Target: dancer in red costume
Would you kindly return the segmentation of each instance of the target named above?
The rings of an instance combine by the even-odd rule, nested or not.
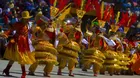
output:
[[[26,74],[25,68],[25,64],[33,64],[35,61],[34,54],[31,53],[29,45],[29,35],[28,22],[30,17],[31,19],[31,16],[30,16],[28,11],[23,11],[22,13],[22,17],[21,21],[14,24],[13,25],[11,29],[10,29],[6,32],[5,33],[3,36],[5,36],[5,37],[9,35],[9,34],[15,30],[17,32],[13,35],[13,39],[10,40],[7,46],[6,53],[5,51],[4,58],[5,58],[10,60],[7,66],[3,71],[3,74],[7,75],[5,76],[10,76],[9,71],[15,61],[17,61],[21,66],[22,71],[22,75],[21,78],[25,78]]]

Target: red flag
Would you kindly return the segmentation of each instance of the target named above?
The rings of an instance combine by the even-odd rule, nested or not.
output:
[[[82,0],[73,0],[76,6],[76,8],[80,8],[81,6]]]
[[[114,16],[114,11],[113,7],[111,7],[107,18],[106,21],[110,22],[108,21],[115,19]]]
[[[99,1],[98,0],[94,0],[93,3],[95,7],[96,13],[96,17],[97,15],[98,20],[101,20],[101,6],[99,2],[98,4]]]
[[[125,25],[123,26],[127,26],[129,19],[130,19],[129,14],[127,11],[125,14]]]
[[[129,16],[128,12],[124,13],[123,11],[122,13],[122,17],[119,23],[119,26],[127,26],[127,22],[129,21]]]
[[[87,0],[85,7],[85,10],[86,12],[89,11],[90,6],[91,4],[91,0]]]
[[[52,6],[55,0],[50,0],[50,2],[51,6]]]
[[[110,10],[110,6],[108,5],[107,5],[105,11],[104,10],[104,15],[103,20],[105,20],[106,21],[110,13],[109,8]]]
[[[115,17],[114,14],[115,16],[114,12],[114,8],[112,6],[111,11],[111,20],[114,20],[115,18]]]
[[[130,21],[128,27],[129,27],[137,21],[137,16],[138,15],[134,14],[129,18]]]
[[[60,12],[64,7],[65,7],[68,2],[68,0],[59,0],[58,7]]]

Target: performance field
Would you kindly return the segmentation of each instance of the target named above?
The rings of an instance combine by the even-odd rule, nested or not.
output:
[[[89,70],[86,72],[81,71],[81,69],[77,68],[74,70],[75,77],[73,78],[140,78],[140,76],[136,75],[131,76],[125,75],[116,75],[110,76],[109,74],[103,75],[99,75],[96,77],[93,76],[93,74],[92,70]],[[4,69],[8,62],[7,60],[0,60],[0,78],[20,78],[22,73],[21,70],[20,66],[16,61],[10,71],[10,73],[11,77],[8,77],[2,74],[3,69]],[[68,70],[66,67],[63,71],[63,75],[62,76],[58,76],[57,73],[57,66],[55,66],[51,74],[51,77],[49,78],[71,78],[73,77],[69,77],[68,74]],[[25,77],[30,78],[47,78],[43,76],[43,70],[44,66],[38,66],[38,67],[35,73],[35,76],[26,75],[28,76]],[[26,73],[28,74],[28,71],[29,65],[26,65],[26,70],[27,72]]]

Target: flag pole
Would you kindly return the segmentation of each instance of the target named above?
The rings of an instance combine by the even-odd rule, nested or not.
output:
[[[70,2],[65,8],[64,6],[64,10],[63,8],[58,14],[56,14],[55,18],[58,16],[65,10],[72,4]]]

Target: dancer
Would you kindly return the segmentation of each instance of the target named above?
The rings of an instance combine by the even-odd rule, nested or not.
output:
[[[74,74],[72,73],[75,67],[75,66],[78,62],[77,60],[78,56],[78,52],[80,52],[80,47],[78,43],[80,43],[81,37],[81,32],[80,25],[78,21],[76,25],[78,25],[80,26],[75,27],[72,25],[70,25],[66,27],[63,29],[65,34],[67,35],[69,41],[66,45],[66,43],[63,45],[58,45],[58,51],[59,53],[58,58],[59,66],[58,73],[56,74],[61,75],[62,75],[62,69],[64,69],[64,68],[67,64],[68,62],[69,76],[75,77],[74,76]]]
[[[116,46],[114,47],[116,52],[117,52],[118,56],[119,54],[118,61],[119,63],[117,64],[121,67],[116,69],[115,70],[115,74],[118,75],[119,75],[121,71],[126,70],[128,70],[127,65],[130,63],[128,63],[130,59],[128,57],[125,53],[126,53],[126,48],[124,48],[124,46],[122,42],[123,37],[122,36],[123,32],[122,34],[119,30],[116,35],[117,38],[114,38],[115,43],[116,41]],[[128,47],[127,46],[127,48],[128,48]],[[128,51],[128,50],[127,49],[127,51]]]
[[[103,43],[106,43],[106,48],[103,52],[106,58],[104,63],[103,66],[103,67],[100,71],[101,74],[105,74],[104,71],[105,73],[106,69],[111,76],[113,75],[116,68],[119,68],[118,62],[118,58],[117,60],[118,56],[117,54],[114,50],[114,47],[116,44],[113,39],[115,38],[115,37],[114,33],[111,33],[110,38],[107,38],[103,37],[104,40]]]
[[[83,60],[82,58],[83,62],[83,70],[87,69],[91,67],[92,64],[93,66],[93,68],[94,76],[98,76],[97,75],[102,67],[104,67],[102,65],[104,62],[105,57],[103,53],[100,51],[101,47],[105,47],[104,46],[103,44],[100,44],[100,39],[102,41],[103,38],[99,36],[103,31],[100,33],[94,33],[94,37],[92,37],[93,35],[92,36],[93,33],[87,30],[87,33],[86,31],[85,36],[87,36],[88,45],[87,50],[86,48],[84,52],[83,50]],[[94,30],[97,31],[97,30],[98,29]]]
[[[35,36],[34,42],[35,52],[34,50],[36,61],[36,62],[29,67],[29,75],[35,75],[34,73],[38,65],[45,65],[44,72],[44,76],[49,77],[50,77],[50,73],[52,70],[54,65],[57,64],[57,59],[56,57],[58,53],[53,44],[54,44],[55,34],[55,30],[53,26],[52,25],[52,21],[46,17],[41,14],[37,14],[36,19],[37,25],[34,29],[33,31]]]
[[[135,41],[129,40],[128,41],[128,47],[130,48],[128,48],[130,52],[130,55],[129,53],[128,57],[130,60],[129,65],[127,65],[128,69],[126,72],[126,75],[134,75],[134,73],[131,68],[132,68],[134,58],[133,57],[136,51],[136,50],[135,46],[136,48]]]
[[[25,64],[33,64],[35,61],[34,54],[30,52],[31,50],[29,46],[30,42],[29,44],[29,35],[28,22],[31,17],[32,16],[30,16],[28,11],[23,11],[22,13],[22,17],[21,21],[14,24],[13,25],[11,29],[9,29],[6,33],[5,31],[5,36],[7,36],[12,32],[15,30],[17,32],[13,35],[13,39],[10,40],[8,44],[5,52],[4,57],[5,58],[10,60],[7,66],[3,71],[3,74],[7,75],[5,76],[10,76],[9,71],[15,61],[17,61],[21,66],[22,71],[22,75],[21,78],[25,78],[26,77]]]
[[[5,51],[6,46],[5,48],[6,40],[6,38],[0,36],[0,59],[2,59]],[[2,26],[0,26],[0,35],[4,34],[3,33],[2,30]]]
[[[136,49],[136,52],[133,56],[131,63],[132,63],[132,68],[131,66],[132,71],[136,73],[136,74],[140,74],[140,64],[139,66],[140,60],[140,44],[139,44]]]

